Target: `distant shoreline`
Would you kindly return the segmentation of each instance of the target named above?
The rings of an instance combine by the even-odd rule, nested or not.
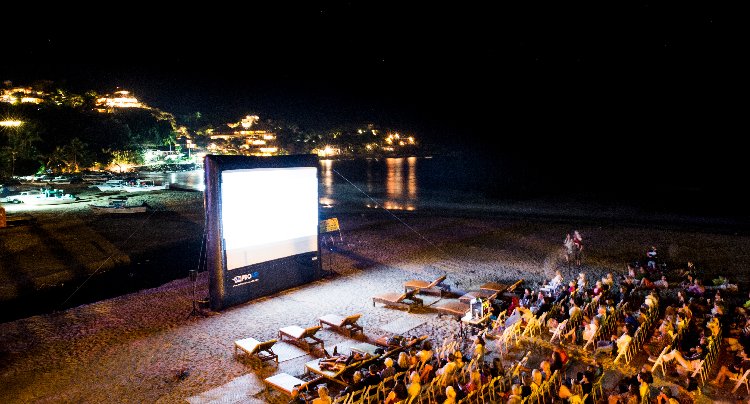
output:
[[[171,280],[188,276],[188,271],[197,267],[203,229],[203,193],[198,191],[171,190],[129,195],[133,203],[145,202],[159,211],[146,214],[97,216],[89,211],[87,204],[108,194],[79,187],[79,192],[86,200],[62,211],[13,212],[18,206],[9,207],[9,215],[24,214],[35,218],[34,223],[0,230],[4,240],[0,245],[0,253],[4,253],[6,265],[0,273],[0,306],[3,310],[0,322],[57,309],[85,281],[87,286],[65,305],[85,303],[159,285]],[[699,234],[748,235],[750,227],[747,220],[676,215],[645,215],[628,206],[608,210],[589,202],[588,206],[557,205],[548,200],[498,203],[425,203],[413,211],[374,209],[347,202],[321,211],[321,217],[340,217],[344,223],[347,217],[360,217],[395,223],[429,217],[460,220],[489,218],[521,223],[544,223],[571,228],[637,228]],[[132,233],[141,236],[124,243]],[[116,253],[119,259],[111,260],[109,253]],[[97,274],[88,279],[95,268]],[[34,257],[26,256],[33,250]],[[18,246],[12,240],[20,240]]]

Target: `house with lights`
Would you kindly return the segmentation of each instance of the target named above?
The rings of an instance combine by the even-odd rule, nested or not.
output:
[[[272,131],[253,129],[253,127],[259,120],[258,115],[248,115],[240,121],[235,123],[229,123],[217,129],[214,129],[210,134],[211,143],[208,145],[209,150],[216,152],[223,152],[232,147],[238,154],[257,156],[271,156],[279,153],[279,148],[277,144],[277,135]]]
[[[117,91],[111,94],[107,94],[97,98],[95,105],[96,105],[96,110],[103,113],[112,112],[118,108],[138,108],[149,109],[146,105],[142,103],[128,91],[120,90],[122,91]]]
[[[24,103],[28,103],[39,104],[43,102],[43,98],[46,94],[42,92],[34,90],[30,87],[12,87],[14,88],[3,89],[0,95],[0,102],[13,104]]]

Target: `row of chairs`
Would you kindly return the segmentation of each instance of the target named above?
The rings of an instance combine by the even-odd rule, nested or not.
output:
[[[402,371],[383,379],[379,384],[375,385],[367,386],[363,388],[338,397],[332,402],[335,404],[368,404],[381,403],[385,398],[394,384],[395,384],[395,380],[406,377],[407,371]]]
[[[652,372],[654,372],[658,369],[661,369],[662,373],[665,374],[664,363],[664,356],[669,352],[674,349],[678,349],[680,345],[683,336],[688,328],[689,328],[690,320],[689,317],[674,333],[670,333],[672,340],[668,343],[666,345],[652,366]]]
[[[561,371],[556,370],[548,380],[544,381],[540,387],[530,395],[523,399],[523,404],[542,404],[546,403],[548,398],[550,403],[554,403],[562,381]]]
[[[615,366],[620,360],[624,360],[625,364],[629,364],[632,359],[640,350],[643,344],[650,334],[652,325],[655,323],[658,318],[659,309],[657,304],[650,306],[645,314],[645,318],[636,331],[636,332],[629,344],[627,349],[619,352],[613,363]]]
[[[618,304],[612,314],[605,316],[603,322],[602,322],[591,340],[587,341],[583,349],[586,350],[589,345],[593,345],[594,350],[596,353],[596,348],[599,341],[606,340],[615,332],[619,319],[622,318],[624,311],[628,304],[624,303],[625,304]]]

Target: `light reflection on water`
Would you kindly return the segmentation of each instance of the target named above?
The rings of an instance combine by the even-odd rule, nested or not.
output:
[[[416,210],[419,204],[419,192],[418,167],[421,159],[416,157],[390,158],[379,160],[353,161],[320,160],[320,182],[319,201],[324,207],[345,203],[352,203],[373,208],[383,208],[395,210]],[[203,170],[168,173],[150,173],[142,176],[157,181],[167,181],[176,187],[201,191],[205,189]]]

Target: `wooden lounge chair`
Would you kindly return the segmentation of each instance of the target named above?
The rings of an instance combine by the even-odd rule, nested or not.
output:
[[[363,327],[356,323],[362,315],[361,313],[346,316],[346,317],[335,314],[328,314],[319,318],[319,320],[321,327],[325,324],[338,329],[346,331],[350,337],[357,332],[363,333]]]
[[[252,338],[245,338],[234,342],[234,353],[236,357],[239,350],[243,351],[250,356],[254,356],[260,359],[262,362],[270,360],[275,360],[278,365],[278,355],[273,352],[272,347],[278,341],[274,339],[262,342]]]
[[[349,376],[356,370],[365,368],[374,363],[382,356],[378,355],[372,356],[368,355],[363,359],[357,360],[335,370],[321,368],[320,364],[321,358],[308,361],[305,365],[306,373],[313,373],[340,384],[346,386],[349,384]]]
[[[378,302],[386,306],[394,306],[404,308],[411,312],[412,307],[418,307],[423,305],[423,300],[414,296],[421,290],[417,288],[411,290],[408,292],[401,294],[394,292],[390,292],[378,295],[372,297],[374,307]]]
[[[446,279],[447,275],[443,275],[430,282],[422,280],[410,280],[404,283],[404,292],[407,293],[412,290],[417,289],[419,290],[418,293],[434,294],[442,296],[442,289],[436,287]]]
[[[454,316],[459,319],[465,315],[470,309],[470,305],[466,303],[456,300],[445,300],[430,306],[438,311],[438,316],[446,315],[450,315]]]
[[[293,390],[296,386],[301,391],[310,391],[312,386],[320,382],[323,378],[322,376],[311,379],[313,380],[306,381],[286,373],[280,373],[264,379],[264,383],[270,387],[285,394],[291,398]]]
[[[458,298],[460,302],[468,304],[470,303],[472,299],[479,298],[486,300],[491,300],[496,298],[498,293],[497,291],[487,290],[478,290],[476,291],[470,291],[463,295]]]
[[[297,326],[289,326],[279,329],[279,340],[282,341],[284,336],[288,337],[292,342],[305,347],[308,351],[312,351],[315,345],[320,345],[320,348],[324,350],[324,341],[314,335],[323,327],[318,325],[313,327],[304,328]]]

